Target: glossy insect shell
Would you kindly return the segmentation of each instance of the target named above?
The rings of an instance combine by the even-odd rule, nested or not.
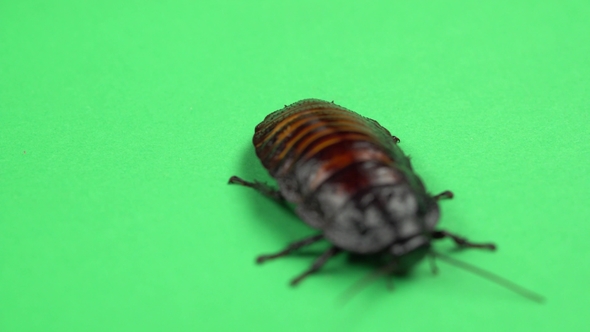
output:
[[[375,121],[330,102],[314,99],[305,99],[270,114],[256,127],[253,141],[257,155],[264,166],[277,181],[282,195],[296,206],[296,212],[307,224],[322,231],[325,237],[334,245],[349,252],[359,254],[371,254],[385,252],[397,257],[401,257],[420,252],[413,260],[418,260],[427,253],[431,241],[430,237],[439,218],[439,210],[435,199],[427,193],[421,180],[414,172],[409,160],[397,144],[398,140]]]

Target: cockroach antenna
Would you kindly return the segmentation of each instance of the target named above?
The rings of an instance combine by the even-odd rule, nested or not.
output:
[[[435,257],[449,264],[470,272],[488,280],[509,290],[537,303],[545,303],[545,298],[541,295],[515,283],[505,278],[486,270],[480,268],[471,264],[458,260],[447,255],[442,254],[439,252],[431,251],[431,254]]]
[[[373,282],[380,278],[384,276],[391,278],[391,274],[394,272],[397,265],[395,262],[392,262],[379,268],[368,274],[364,277],[360,279],[350,286],[339,298],[339,302],[342,304],[346,304],[357,294],[363,289]],[[391,290],[393,290],[393,285],[390,279],[387,287]]]

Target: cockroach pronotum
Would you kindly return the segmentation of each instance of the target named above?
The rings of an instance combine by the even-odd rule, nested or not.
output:
[[[409,159],[398,146],[400,140],[375,121],[330,102],[314,99],[305,99],[270,114],[256,127],[253,141],[258,158],[278,184],[279,191],[259,181],[249,182],[233,175],[228,182],[249,187],[281,203],[289,202],[294,205],[296,214],[308,225],[318,230],[319,234],[292,243],[277,253],[258,256],[258,263],[284,256],[321,240],[326,240],[332,245],[317,258],[311,267],[292,280],[291,284],[296,285],[308,276],[316,272],[331,258],[341,252],[372,258],[384,263],[372,277],[403,273],[429,255],[470,270],[536,301],[541,301],[541,297],[503,278],[436,252],[431,246],[433,240],[449,238],[460,248],[497,249],[493,243],[475,243],[448,231],[435,229],[440,215],[438,201],[454,197],[450,190],[433,195],[426,191],[424,184],[414,171]]]

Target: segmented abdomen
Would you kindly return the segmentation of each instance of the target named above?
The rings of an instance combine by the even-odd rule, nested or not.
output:
[[[376,179],[369,174],[365,176],[359,175],[359,168],[366,164],[390,167],[396,164],[403,164],[409,168],[408,160],[397,146],[390,133],[374,121],[330,102],[313,99],[308,99],[297,102],[269,115],[256,128],[253,140],[257,155],[273,177],[277,179],[280,185],[287,185],[300,196],[311,193],[326,181],[338,175],[339,178],[352,178],[351,189],[363,187],[363,183],[370,185],[384,179]]]

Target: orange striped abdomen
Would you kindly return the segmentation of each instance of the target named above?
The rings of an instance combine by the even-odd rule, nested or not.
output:
[[[309,194],[337,173],[341,173],[365,162],[376,163],[390,166],[400,162],[404,163],[408,160],[397,147],[390,133],[374,121],[332,103],[313,99],[307,99],[293,104],[269,115],[256,128],[253,141],[259,158],[264,166],[279,183],[290,187],[299,194],[304,195]],[[350,189],[359,188],[363,181],[371,181],[356,175]]]

